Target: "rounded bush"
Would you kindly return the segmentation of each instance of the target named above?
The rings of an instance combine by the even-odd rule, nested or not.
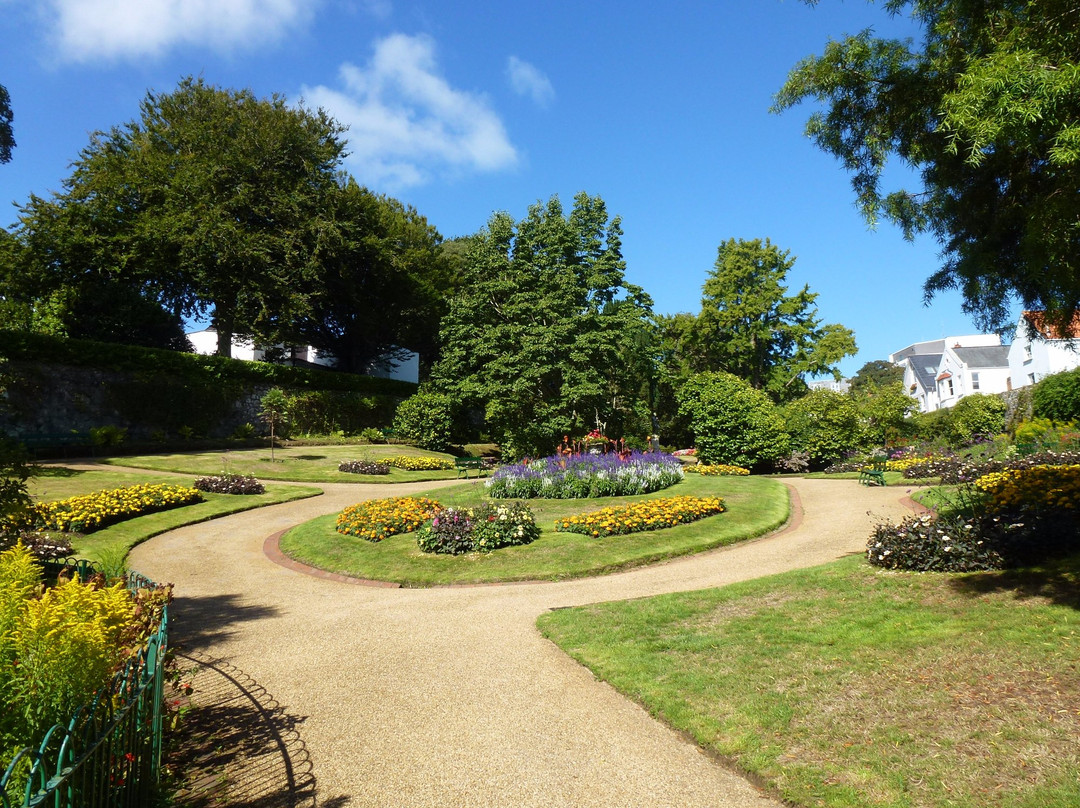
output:
[[[421,391],[402,402],[398,407],[394,416],[393,429],[399,436],[423,448],[435,451],[445,451],[452,443],[454,424],[454,409],[452,400],[447,396],[427,391]]]
[[[486,503],[471,509],[447,508],[437,514],[417,530],[417,543],[422,552],[457,555],[473,552],[489,552],[504,547],[528,544],[539,538],[539,529],[528,506],[520,502]]]
[[[769,397],[763,392],[752,387],[745,381],[729,373],[708,372],[697,375],[685,383],[677,393],[680,414],[689,417],[699,460],[706,464],[729,464],[750,468],[788,455],[789,440],[783,421]]]

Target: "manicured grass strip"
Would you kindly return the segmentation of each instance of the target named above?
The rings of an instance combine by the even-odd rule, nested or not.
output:
[[[252,475],[261,480],[271,480],[324,483],[330,482],[376,484],[394,484],[456,478],[452,456],[430,452],[403,445],[332,445],[328,446],[307,446],[276,449],[272,460],[269,448],[231,451],[216,451],[115,457],[101,459],[102,463],[201,476],[221,474],[224,470],[230,473]],[[362,459],[381,461],[394,457],[417,457],[417,465],[425,464],[427,458],[439,460],[450,469],[406,470],[392,467],[388,475],[361,475],[337,470],[342,461]]]
[[[1080,556],[1043,570],[962,575],[881,572],[854,557],[822,567],[710,590],[555,611],[540,617],[540,631],[593,672],[696,741],[770,784],[786,799],[799,806],[927,806],[1065,808],[1080,804],[1080,769],[1074,740],[1080,735],[1080,636],[1076,609],[1080,601]]]
[[[421,553],[413,533],[391,536],[376,543],[336,533],[334,514],[294,527],[281,540],[281,550],[295,559],[323,569],[361,578],[395,582],[411,586],[526,580],[554,580],[600,574],[701,551],[747,539],[771,531],[786,522],[789,507],[787,489],[777,481],[762,477],[694,477],[658,493],[634,497],[570,500],[526,500],[542,530],[539,539],[528,545],[503,548],[490,553],[453,556]],[[607,506],[669,497],[673,494],[723,498],[727,513],[667,529],[606,538],[595,538],[553,531],[554,520]],[[445,507],[470,508],[484,501],[482,484],[465,484],[424,493]]]

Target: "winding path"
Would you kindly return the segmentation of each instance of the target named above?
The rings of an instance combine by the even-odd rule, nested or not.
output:
[[[566,582],[428,589],[385,589],[321,579],[277,565],[263,553],[264,540],[272,533],[364,499],[405,494],[439,486],[325,485],[324,496],[247,512],[169,532],[134,549],[131,566],[155,579],[175,583],[174,635],[189,649],[242,670],[274,696],[295,719],[311,756],[318,803],[324,806],[504,806],[508,808],[698,806],[753,808],[781,805],[593,676],[538,634],[536,618],[550,608],[705,588],[826,562],[863,549],[872,523],[909,512],[899,488],[865,488],[852,481],[794,479],[787,480],[802,508],[787,530],[735,546],[624,573]]]

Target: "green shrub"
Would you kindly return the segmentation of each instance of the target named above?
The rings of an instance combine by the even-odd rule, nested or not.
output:
[[[1016,444],[1023,446],[1031,446],[1049,450],[1080,448],[1080,426],[1074,421],[1062,423],[1045,418],[1035,418],[1029,421],[1025,421],[1017,426],[1015,434]]]
[[[92,427],[89,432],[92,445],[100,448],[121,446],[127,439],[128,429],[110,425],[98,427]]]
[[[772,462],[789,454],[789,439],[782,419],[768,396],[732,374],[711,372],[699,374],[688,381],[678,390],[679,412],[689,418],[695,437],[698,458],[705,464],[724,464],[753,467]]]
[[[1002,432],[1005,425],[1006,405],[1003,399],[997,396],[981,394],[974,394],[962,398],[952,409],[952,415],[948,437],[952,446],[957,447],[965,446],[980,438],[990,438]]]
[[[373,427],[369,427],[361,430],[359,437],[362,439],[367,441],[372,444],[383,444],[387,443],[387,439],[384,433],[380,430]]]
[[[861,429],[858,409],[851,397],[829,390],[815,390],[783,407],[781,412],[790,436],[792,452],[807,452],[811,467],[820,468],[840,459],[861,445]]]
[[[428,391],[421,391],[400,403],[394,416],[393,429],[401,437],[423,448],[435,451],[444,451],[453,444],[455,419],[453,402],[448,396]]]
[[[55,723],[68,720],[75,710],[92,699],[130,652],[131,642],[137,635],[135,605],[123,583],[104,588],[71,580],[37,594],[42,580],[41,570],[25,547],[17,547],[0,554],[0,753],[5,761],[16,748],[40,741],[46,730]]]
[[[1034,416],[1041,418],[1046,418],[1063,422],[1080,420],[1080,368],[1051,375],[1041,380],[1035,385],[1032,395]]]

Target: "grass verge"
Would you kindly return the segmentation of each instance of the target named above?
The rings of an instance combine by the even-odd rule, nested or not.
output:
[[[789,512],[788,491],[780,482],[764,477],[711,477],[689,476],[683,483],[645,496],[568,500],[527,500],[542,531],[539,540],[524,546],[503,548],[492,553],[449,556],[421,553],[414,534],[402,534],[374,543],[335,532],[336,515],[322,517],[290,530],[281,540],[281,549],[289,556],[316,567],[356,577],[395,582],[411,586],[529,580],[554,580],[600,574],[714,548],[766,533],[785,523]],[[676,495],[721,496],[728,509],[725,513],[696,522],[658,531],[603,538],[589,538],[579,534],[554,532],[554,519],[607,506]],[[470,507],[483,501],[483,486],[473,483],[425,493],[445,506]]]
[[[136,544],[172,529],[209,520],[229,514],[318,495],[323,492],[317,487],[269,484],[263,495],[235,495],[204,493],[205,502],[195,504],[130,519],[86,535],[73,534],[69,536],[77,556],[95,561],[116,558],[117,554],[125,554]],[[195,478],[102,471],[73,470],[62,467],[47,467],[27,484],[31,495],[39,501],[51,501],[101,490],[142,483],[159,483],[191,485]]]
[[[238,450],[126,456],[103,458],[99,462],[113,465],[203,476],[230,473],[252,475],[261,480],[328,483],[394,484],[456,478],[456,470],[413,471],[391,468],[388,475],[363,475],[337,471],[339,463],[344,460],[367,459],[377,460],[394,455],[403,455],[452,459],[451,455],[429,452],[405,445],[320,445],[291,447],[275,449],[273,459],[269,448]]]
[[[1042,569],[962,575],[882,572],[855,557],[820,567],[716,589],[555,611],[539,618],[540,631],[594,673],[703,746],[763,780],[787,800],[799,806],[927,806],[1061,808],[1080,804],[1080,763],[1075,742],[1080,730],[1080,618],[1080,556]]]

